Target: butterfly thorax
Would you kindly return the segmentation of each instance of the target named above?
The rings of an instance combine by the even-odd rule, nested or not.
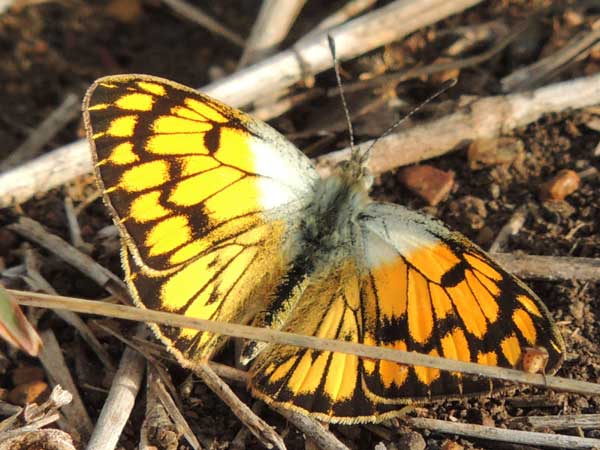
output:
[[[332,175],[319,181],[315,189],[314,200],[309,207],[302,228],[303,244],[311,248],[315,253],[328,252],[346,244],[352,242],[352,230],[356,217],[371,201],[368,192],[370,185],[368,176],[363,176],[364,172],[357,172],[351,161],[346,164],[339,165]]]

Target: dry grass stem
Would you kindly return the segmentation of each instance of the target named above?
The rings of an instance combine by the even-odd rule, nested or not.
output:
[[[181,412],[179,407],[167,389],[163,381],[163,376],[156,368],[149,364],[148,371],[148,378],[147,382],[154,394],[160,401],[165,412],[167,412],[176,428],[181,435],[183,435],[191,447],[195,450],[201,449],[202,447]]]
[[[146,417],[144,421],[144,428],[163,429],[158,435],[170,434],[174,439],[174,434],[177,434],[177,441],[180,435],[184,436],[188,443],[194,450],[198,450],[202,448],[200,443],[194,434],[177,405],[165,387],[158,371],[153,367],[151,363],[148,363],[147,372],[147,378]]]
[[[337,54],[340,60],[353,58],[388,43],[401,39],[410,33],[478,4],[482,0],[458,0],[451,2],[444,0],[421,0],[417,1],[396,1],[353,20],[331,31],[336,43]],[[320,72],[332,67],[332,60],[324,32],[313,38],[298,44],[293,49],[281,52],[201,89],[204,92],[230,105],[240,107],[263,97],[265,92],[274,92],[293,85],[308,75]],[[45,192],[92,171],[92,164],[87,141],[79,140],[48,153],[0,176],[0,208],[20,203],[37,194]]]
[[[489,253],[496,253],[501,252],[503,248],[508,241],[509,237],[517,234],[524,224],[528,214],[528,209],[527,205],[523,205],[516,209],[509,220],[500,230],[495,239],[488,249]]]
[[[214,393],[226,404],[230,407],[232,411],[260,442],[268,448],[276,448],[283,450],[286,448],[282,437],[277,434],[268,424],[261,419],[244,403],[240,400],[226,383],[212,370],[208,364],[197,364],[193,370]]]
[[[39,223],[31,219],[25,217],[21,217],[18,222],[7,226],[7,228],[32,241],[43,247],[74,267],[89,277],[112,294],[128,302],[128,292],[126,287],[122,281],[111,272],[101,266],[89,256],[83,253],[59,237],[50,233]]]
[[[406,421],[412,426],[430,430],[440,433],[445,433],[501,442],[514,443],[518,444],[559,448],[586,449],[600,447],[600,439],[544,433],[524,431],[469,424],[425,418],[410,418]]]
[[[60,310],[54,310],[55,314],[78,331],[83,339],[89,346],[108,371],[115,372],[115,367],[111,357],[101,344],[87,324],[76,314],[70,311]],[[57,293],[47,280],[40,273],[40,262],[35,251],[26,247],[25,252],[25,265],[26,275],[22,278],[33,290],[45,292],[47,294],[56,295]],[[38,318],[35,318],[36,323]]]
[[[226,39],[232,43],[240,47],[244,47],[244,41],[242,37],[233,31],[229,29],[207,14],[203,12],[200,8],[182,0],[164,0],[162,1],[178,14],[203,27],[213,33]]]
[[[126,346],[121,359],[120,364],[112,383],[110,391],[107,397],[91,437],[86,448],[88,450],[111,450],[115,449],[123,428],[128,420],[135,403],[135,399],[140,388],[145,366],[145,361],[142,355]],[[145,329],[141,325],[138,329],[138,333],[145,333]]]
[[[81,231],[72,199],[69,197],[65,197],[64,202],[65,210],[71,243],[75,247],[80,250],[85,248],[85,243],[81,235]]]
[[[501,84],[503,92],[511,92],[528,89],[539,85],[544,80],[552,76],[556,76],[561,70],[567,67],[570,62],[579,57],[587,55],[591,50],[594,44],[600,40],[600,19],[591,26],[591,30],[579,33],[569,41],[566,45],[556,52],[545,57],[526,67],[518,69],[502,79]]]
[[[58,108],[53,111],[29,136],[18,148],[11,152],[9,156],[0,163],[0,173],[26,162],[39,155],[47,143],[61,130],[70,122],[75,119],[80,112],[80,106],[81,100],[79,96],[69,92]]]
[[[18,414],[22,411],[22,407],[0,400],[0,415],[3,416],[12,416]],[[0,431],[2,431],[2,428],[1,424],[4,422],[0,422],[0,427]]]
[[[307,0],[289,0],[285,1],[275,0],[264,0],[262,4],[254,24],[250,35],[247,40],[243,53],[238,64],[238,70],[248,65],[256,62],[275,52],[278,46],[282,43]]]
[[[72,395],[72,399],[71,403],[63,407],[62,411],[70,426],[76,429],[82,437],[86,437],[90,435],[93,429],[93,425],[82,400],[76,385],[67,366],[60,346],[52,330],[47,330],[40,333],[42,339],[43,347],[40,353],[39,358],[47,374],[49,379],[53,385],[60,385]]]
[[[302,347],[353,354],[361,357],[386,360],[406,365],[415,365],[515,382],[586,395],[600,395],[600,384],[540,374],[527,373],[519,370],[483,365],[421,354],[337,340],[325,339],[251,326],[190,318],[178,314],[140,309],[123,305],[113,305],[94,301],[9,290],[21,305],[49,308],[67,309],[81,313],[98,314],[134,321],[159,323],[175,327],[196,329],[227,336]]]
[[[246,442],[251,435],[251,433],[248,428],[242,427],[231,441],[228,450],[246,450]],[[260,416],[266,405],[261,401],[254,401],[250,409],[256,414]]]

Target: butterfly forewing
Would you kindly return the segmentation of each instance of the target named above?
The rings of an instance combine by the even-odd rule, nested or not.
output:
[[[124,75],[100,79],[89,90],[84,103],[84,116],[100,182],[107,202],[124,241],[122,256],[128,282],[137,305],[149,308],[176,312],[193,317],[245,323],[255,311],[265,307],[274,283],[281,277],[287,263],[280,251],[311,194],[316,174],[309,160],[268,126],[193,90],[169,81],[147,76]],[[211,355],[220,341],[206,333],[160,326],[158,333],[184,364]],[[263,305],[255,301],[248,305],[249,297],[265,301]]]

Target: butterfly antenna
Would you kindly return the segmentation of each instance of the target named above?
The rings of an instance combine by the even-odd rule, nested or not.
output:
[[[378,137],[373,142],[364,152],[360,157],[361,165],[365,164],[373,147],[383,138],[387,136],[400,125],[437,97],[452,87],[456,85],[457,79],[453,78],[453,79],[448,80],[434,93],[417,106],[410,111],[403,117],[394,123]],[[355,152],[351,146],[352,153]]]
[[[351,152],[353,160],[359,157],[357,150],[354,144],[354,134],[349,111],[346,100],[341,79],[339,67],[339,62],[337,58],[334,39],[328,34],[327,36],[328,42],[332,56],[334,69],[336,77],[338,87],[343,106],[344,111],[347,123],[349,134]]]

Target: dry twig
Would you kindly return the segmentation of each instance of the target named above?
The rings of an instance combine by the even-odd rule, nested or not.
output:
[[[314,442],[319,449],[344,450],[348,450],[348,447],[341,442],[334,434],[325,428],[316,420],[304,414],[272,405],[268,405],[293,424],[305,434],[306,438]]]
[[[89,346],[108,371],[114,372],[115,368],[112,359],[108,353],[85,322],[76,314],[70,311],[64,311],[56,310],[55,314],[78,331],[83,339]],[[30,249],[26,249],[25,254],[25,266],[27,275],[23,277],[33,290],[44,292],[48,294],[56,295],[57,293],[50,283],[39,273],[40,263],[35,252]]]
[[[236,33],[229,29],[201,10],[196,6],[192,5],[185,1],[181,0],[163,0],[173,11],[195,23],[196,23],[215,34],[223,37],[232,43],[243,48],[244,42],[243,38]]]
[[[43,347],[40,353],[39,358],[47,373],[49,378],[53,385],[60,385],[72,395],[72,401],[69,405],[65,405],[62,410],[71,427],[75,428],[83,436],[89,436],[93,429],[93,424],[86,410],[76,385],[67,366],[59,344],[52,330],[47,330],[40,333],[43,343]]]
[[[576,415],[544,416],[527,416],[514,418],[508,421],[510,425],[515,425],[517,424],[530,426],[534,429],[544,429],[548,428],[553,429],[561,429],[576,428],[576,427],[584,429],[600,429],[600,414],[578,414]]]
[[[466,436],[481,439],[538,446],[553,447],[563,447],[575,449],[588,449],[600,446],[600,439],[534,432],[507,429],[478,425],[424,418],[410,418],[406,421],[411,425],[418,428],[428,429],[440,433],[445,433]]]
[[[51,113],[29,136],[25,141],[6,158],[0,164],[0,172],[3,172],[27,161],[39,155],[44,146],[61,130],[79,114],[80,110],[80,97],[72,93],[69,93],[58,108]]]
[[[232,411],[260,442],[268,448],[276,447],[281,450],[286,449],[283,439],[265,422],[261,419],[244,403],[240,400],[226,383],[212,370],[208,364],[198,364],[194,367],[194,371],[213,392],[226,404],[230,407]]]
[[[523,205],[516,209],[509,220],[501,229],[493,242],[488,249],[489,253],[496,253],[501,252],[504,246],[507,242],[510,236],[517,234],[518,232],[523,226],[527,217],[528,211],[527,205]]]
[[[162,377],[158,370],[149,363],[148,366],[148,372],[147,383],[151,392],[161,403],[163,411],[167,412],[173,422],[174,426],[180,434],[184,436],[190,446],[195,450],[202,448],[196,437],[185,419],[178,406],[166,388],[162,380]]]
[[[528,279],[539,279],[555,281],[562,280],[596,281],[600,280],[600,258],[570,257],[545,256],[533,255],[521,255],[513,253],[496,253],[492,256],[501,266],[510,268],[510,271],[520,277]]]
[[[264,0],[261,7],[249,37],[238,65],[238,69],[261,60],[273,53],[284,40],[306,1],[307,0],[289,0],[285,1],[275,0]]]
[[[301,39],[301,41],[310,39],[322,32],[324,32],[337,26],[358,15],[372,6],[376,3],[376,0],[350,0],[347,4],[334,13],[323,20],[310,32]]]
[[[9,437],[10,435],[4,436],[0,435],[0,450],[33,449],[58,450],[76,450],[72,440],[71,436],[63,431],[55,429],[44,429],[27,432],[16,436]]]
[[[452,114],[382,138],[372,150],[369,166],[373,173],[378,174],[394,168],[439,156],[462,147],[466,143],[476,139],[488,139],[500,136],[518,127],[524,126],[538,119],[544,114],[580,108],[600,103],[600,73],[592,76],[580,78],[543,87],[531,92],[519,93],[503,96],[486,97],[476,100]],[[349,158],[351,149],[347,148],[323,156],[317,159],[317,164],[321,174],[328,174],[335,165]],[[369,147],[375,142],[371,140],[359,145],[363,150]]]
[[[71,242],[74,247],[78,249],[84,249],[85,243],[81,235],[81,231],[73,203],[72,198],[67,196],[64,200],[65,209]]]
[[[35,221],[25,217],[21,217],[18,222],[7,226],[7,228],[36,243],[59,257],[85,274],[105,289],[125,302],[128,302],[128,292],[126,287],[122,281],[110,271],[101,266],[89,256],[79,251],[61,238],[46,231],[42,225]]]
[[[592,30],[580,33],[573,38],[562,48],[556,52],[543,58],[528,66],[517,70],[502,79],[501,82],[503,92],[513,92],[519,90],[530,89],[540,84],[541,81],[551,76],[557,75],[563,68],[567,67],[568,63],[576,58],[587,55],[591,50],[594,44],[600,40],[600,19],[592,25]]]
[[[135,399],[140,388],[145,365],[145,360],[139,353],[127,347],[122,356],[119,367],[113,379],[110,391],[101,412],[87,447],[86,450],[113,450],[116,445],[135,403]],[[145,334],[145,329],[141,325],[137,332]]]

